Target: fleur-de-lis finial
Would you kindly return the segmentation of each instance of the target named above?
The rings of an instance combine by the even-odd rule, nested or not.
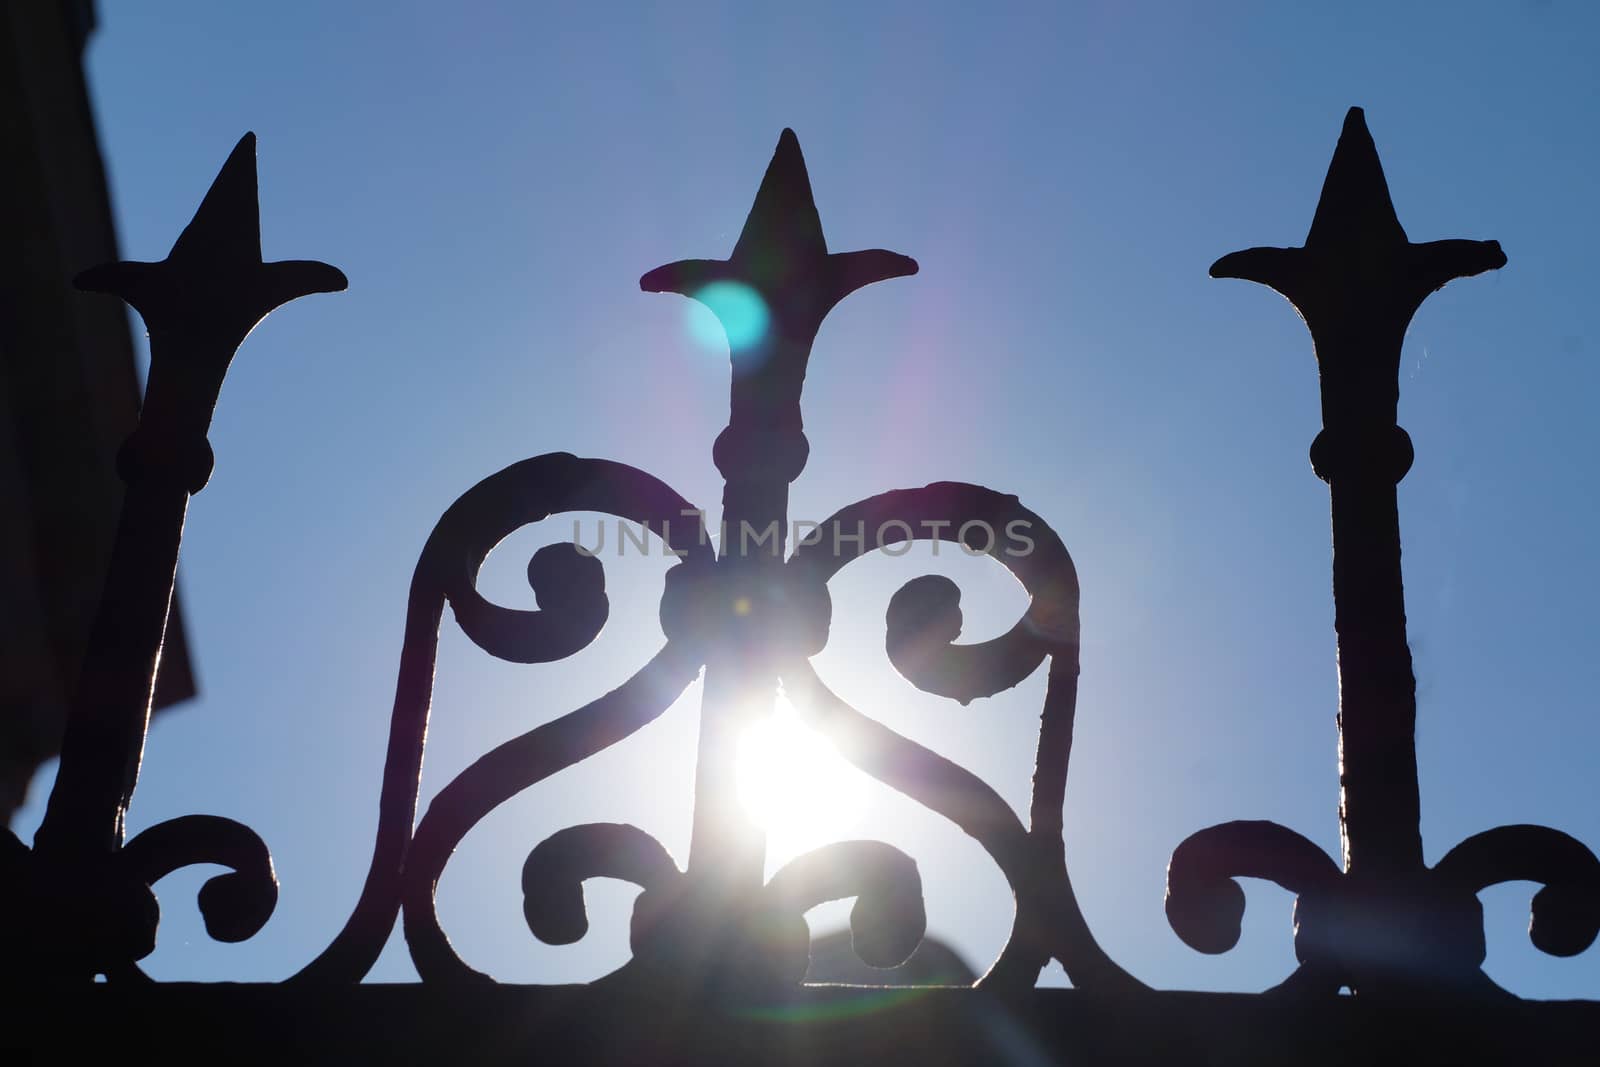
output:
[[[702,301],[721,320],[729,336],[732,373],[729,422],[714,443],[713,461],[725,480],[722,515],[724,534],[718,570],[700,583],[703,625],[720,628],[725,640],[713,642],[708,661],[688,875],[705,890],[696,906],[703,914],[682,923],[689,939],[712,944],[724,910],[743,911],[761,885],[765,834],[742,814],[736,796],[734,752],[745,729],[770,710],[777,682],[777,661],[787,655],[812,655],[827,637],[827,592],[817,584],[800,588],[781,567],[788,525],[788,487],[802,472],[809,454],[799,403],[813,340],[831,308],[854,290],[878,281],[917,273],[915,260],[883,249],[829,253],[796,133],[784,129],[732,254],[725,260],[683,260],[654,269],[639,280],[645,292],[675,292]],[[730,287],[765,315],[764,329],[742,331],[722,298]],[[757,531],[753,547],[746,531]]]
[[[1273,823],[1240,821],[1209,827],[1179,845],[1169,867],[1167,913],[1181,938],[1203,952],[1224,952],[1237,941],[1244,897],[1229,875],[1267,876],[1297,894],[1295,946],[1302,968],[1285,984],[1305,990],[1374,992],[1437,987],[1493,988],[1480,969],[1486,955],[1478,890],[1511,877],[1538,877],[1547,885],[1534,899],[1532,933],[1539,948],[1566,955],[1591,943],[1600,924],[1594,889],[1600,882],[1600,865],[1582,844],[1556,831],[1530,826],[1501,827],[1470,838],[1429,869],[1424,862],[1415,738],[1416,689],[1407,639],[1396,487],[1414,460],[1410,438],[1397,423],[1400,355],[1407,324],[1424,299],[1449,281],[1504,266],[1507,258],[1495,241],[1447,240],[1412,244],[1399,222],[1361,108],[1349,110],[1305,245],[1299,248],[1254,248],[1221,257],[1210,273],[1267,284],[1290,300],[1311,332],[1320,370],[1323,426],[1310,449],[1313,468],[1330,486],[1339,685],[1339,757],[1343,870],[1301,835]]]
[[[725,260],[682,260],[651,270],[639,280],[643,291],[671,292],[697,298],[708,283],[730,281],[751,285],[767,302],[783,336],[809,339],[830,309],[851,292],[874,282],[915,274],[919,267],[913,258],[881,249],[832,254],[828,251],[800,145],[792,129],[784,129],[732,254]]]
[[[75,281],[80,290],[118,295],[141,314],[151,337],[151,365],[139,428],[122,457],[123,477],[138,477],[163,465],[158,460],[174,458],[163,445],[193,451],[173,472],[184,475],[191,493],[200,490],[209,474],[212,459],[204,439],[223,380],[234,353],[252,329],[274,309],[304,295],[345,290],[348,281],[339,269],[317,261],[262,262],[254,133],[246,133],[232,151],[193,217],[162,262],[114,262],[84,270]]]
[[[214,460],[206,437],[226,370],[243,339],[270,311],[300,296],[345,289],[346,277],[335,267],[315,261],[262,262],[253,133],[244,135],[228,157],[193,218],[162,262],[117,262],[88,269],[77,277],[78,288],[120,296],[142,315],[150,335],[150,365],[138,426],[119,452],[118,469],[127,486],[101,603],[84,656],[80,683],[68,715],[57,777],[34,845],[30,890],[47,903],[52,917],[38,924],[43,940],[26,950],[52,959],[49,968],[74,977],[125,969],[153,946],[156,910],[147,885],[174,868],[205,859],[225,863],[237,872],[208,882],[200,901],[214,935],[232,940],[251,935],[271,912],[277,889],[266,849],[250,830],[231,821],[196,815],[158,825],[123,847],[125,817],[137,782],[189,495],[206,485]],[[70,947],[51,947],[52,936]]]
[[[255,134],[247,132],[233,149],[196,211],[164,260],[155,263],[126,261],[101,265],[81,272],[75,281],[80,289],[118,295],[138,310],[153,334],[190,333],[238,342],[272,310],[296,298],[318,292],[342,291],[348,284],[343,272],[323,262],[294,260],[268,263],[262,261]]]
[[[1505,266],[1506,258],[1496,241],[1442,240],[1417,244],[1410,242],[1396,215],[1382,167],[1361,107],[1348,112],[1304,247],[1292,248],[1256,247],[1223,256],[1211,268],[1212,277],[1251,280],[1275,289],[1293,304],[1310,329],[1322,374],[1325,427],[1338,433],[1362,424],[1385,430],[1395,422],[1400,354],[1407,324],[1425,298],[1448,282]]]
[[[1360,868],[1364,849],[1380,857],[1378,866],[1413,868],[1422,864],[1414,744],[1415,687],[1406,639],[1395,487],[1414,459],[1411,441],[1397,423],[1399,362],[1407,324],[1424,299],[1449,281],[1503,266],[1507,260],[1497,242],[1462,240],[1411,243],[1396,215],[1379,158],[1360,107],[1349,109],[1304,247],[1255,248],[1222,257],[1211,268],[1213,276],[1258,281],[1288,298],[1308,325],[1319,364],[1324,427],[1312,446],[1312,465],[1332,490],[1336,613],[1342,693],[1341,712],[1346,863]]]
[[[730,425],[715,443],[714,460],[723,476],[734,481],[780,477],[786,485],[803,470],[808,449],[801,428],[800,397],[812,342],[831,307],[855,290],[878,281],[916,274],[919,265],[912,258],[882,249],[829,253],[799,143],[792,129],[784,130],[731,256],[725,260],[682,260],[649,271],[639,281],[646,292],[673,292],[703,301],[729,330],[733,373]],[[717,282],[747,287],[769,318],[769,327],[745,339],[727,319],[727,309],[715,296]]]

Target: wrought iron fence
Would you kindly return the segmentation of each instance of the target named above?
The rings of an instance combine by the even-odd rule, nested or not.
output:
[[[793,996],[807,968],[807,909],[851,897],[854,947],[865,962],[886,968],[908,957],[925,934],[920,875],[913,859],[883,841],[841,841],[797,858],[766,879],[764,831],[739,813],[733,768],[739,736],[766,713],[780,684],[804,720],[860,769],[951,821],[988,851],[1016,896],[1011,938],[976,986],[1018,998],[1055,959],[1078,991],[1132,1004],[1155,995],[1099,947],[1076,902],[1062,830],[1079,672],[1079,585],[1071,556],[1046,521],[1006,493],[955,481],[897,490],[845,505],[822,525],[791,530],[787,492],[808,459],[800,398],[811,344],[831,307],[861,287],[917,273],[916,261],[891,251],[829,252],[797,139],[785,130],[730,257],[677,261],[644,274],[641,288],[701,299],[731,327],[730,416],[711,457],[724,480],[721,537],[710,537],[703,510],[645,471],[559,452],[520,461],[476,484],[443,514],[424,547],[411,584],[373,853],[364,889],[342,932],[288,984],[335,1006],[372,966],[398,918],[422,982],[477,989],[493,983],[456,956],[434,910],[435,885],[458,842],[498,804],[647,725],[705,671],[691,845],[683,868],[650,836],[631,825],[587,824],[560,831],[533,848],[523,868],[524,913],[534,935],[555,944],[585,936],[584,880],[601,876],[637,883],[629,963],[596,986],[637,998],[693,980],[700,998],[745,1005]],[[1486,977],[1480,889],[1509,880],[1535,880],[1529,936],[1547,954],[1576,955],[1600,932],[1600,861],[1578,840],[1545,826],[1500,826],[1460,842],[1431,867],[1423,861],[1415,748],[1415,687],[1405,629],[1396,487],[1412,463],[1412,441],[1396,423],[1400,348],[1410,317],[1434,289],[1507,262],[1495,241],[1411,242],[1398,220],[1361,110],[1349,111],[1304,246],[1236,251],[1213,264],[1212,276],[1261,282],[1288,298],[1309,326],[1320,371],[1323,424],[1310,449],[1314,472],[1330,486],[1339,674],[1340,859],[1276,822],[1243,820],[1200,829],[1175,849],[1168,871],[1166,918],[1191,948],[1224,953],[1239,937],[1244,877],[1269,879],[1295,894],[1295,971],[1273,992],[1279,1019],[1348,989],[1365,1005],[1441,997],[1504,1006],[1514,1001]],[[124,842],[188,498],[211,476],[207,429],[234,350],[268,312],[300,296],[344,289],[345,276],[323,262],[261,262],[253,136],[244,136],[165,261],[98,266],[78,276],[79,288],[119,295],[144,316],[152,358],[142,419],[117,460],[127,493],[106,589],[45,817],[31,850],[9,832],[0,837],[0,938],[10,979],[64,992],[102,975],[114,986],[141,983],[138,961],[155,947],[158,911],[151,886],[180,866],[216,862],[231,870],[203,884],[198,903],[212,937],[251,938],[272,914],[278,891],[267,846],[241,823],[199,814],[161,823]],[[534,664],[569,657],[597,637],[609,615],[603,564],[575,543],[545,546],[527,564],[538,611],[491,604],[474,586],[485,555],[512,530],[560,512],[601,512],[648,527],[675,556],[659,608],[665,642],[647,665],[603,697],[485,753],[416,813],[437,643],[445,606],[475,645],[501,659]],[[829,638],[829,579],[861,555],[931,538],[991,556],[1026,588],[1030,606],[1005,635],[957,645],[962,619],[957,586],[935,575],[905,583],[887,607],[886,655],[917,688],[966,703],[1048,670],[1030,808],[1024,821],[985,780],[848,705],[821,681],[809,663]],[[767,315],[764,330],[742,337],[715,292],[749,294]]]

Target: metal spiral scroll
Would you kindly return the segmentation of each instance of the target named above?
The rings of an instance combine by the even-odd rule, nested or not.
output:
[[[230,867],[230,872],[209,878],[199,890],[198,903],[208,935],[221,942],[241,942],[254,936],[270,918],[278,898],[278,887],[269,851],[260,837],[247,826],[227,818],[205,815],[189,815],[166,821],[137,834],[119,853],[119,862],[142,884],[151,885],[182,867],[209,864]]]
[[[456,955],[438,922],[433,897],[442,869],[465,834],[495,807],[532,785],[628,736],[663,712],[697,675],[705,649],[672,638],[638,673],[609,694],[495,748],[444,786],[412,831],[440,619],[447,601],[475,644],[503,658],[542,663],[572,654],[594,638],[607,617],[601,564],[563,544],[542,548],[529,567],[541,610],[515,611],[486,602],[472,583],[492,547],[515,529],[562,511],[602,512],[641,523],[686,557],[667,574],[670,587],[707,573],[710,557],[688,504],[656,479],[620,464],[553,454],[522,462],[480,483],[445,514],[424,549],[414,578],[374,855],[365,890],[343,933],[299,977],[326,981],[356,981],[370,969],[401,910],[408,944],[423,980],[488,981]],[[976,645],[949,644],[959,632],[958,592],[911,582],[894,600],[920,596],[940,610],[891,612],[887,643],[892,659],[915,685],[966,702],[1016,686],[1049,657],[1052,662],[1042,721],[1031,831],[982,779],[852,709],[827,688],[803,659],[790,664],[781,677],[799,712],[862,769],[957,823],[993,856],[1019,899],[1013,938],[985,982],[1031,984],[1046,961],[1059,958],[1079,985],[1137,985],[1097,946],[1078,910],[1063,858],[1061,816],[1076,690],[1078,631],[1076,576],[1064,547],[1042,521],[1012,498],[974,486],[946,483],[872,497],[833,516],[841,529],[901,520],[913,528],[942,524],[947,541],[972,520],[999,529],[1023,521],[1036,545],[1026,557],[994,552],[1033,597],[1030,608],[1006,636]],[[857,897],[851,924],[861,956],[874,965],[891,967],[913,951],[923,935],[921,885],[914,862],[885,843],[844,841],[798,858],[769,880],[761,905],[792,951],[797,938],[804,961],[803,912],[827,899]],[[663,848],[637,827],[591,825],[564,830],[532,850],[524,869],[525,909],[531,931],[548,943],[569,943],[585,934],[581,881],[602,876],[631,880],[646,890],[635,907],[635,949],[648,946],[652,913],[689,887]],[[825,582],[856,555],[835,555],[800,547],[787,566],[800,582]]]
[[[961,629],[958,587],[942,577],[927,576],[907,582],[893,597],[887,613],[886,651],[899,671],[919,689],[966,703],[1015,687],[1049,658],[1028,828],[989,785],[965,769],[863,714],[832,692],[805,661],[793,662],[783,674],[786,691],[804,720],[829,737],[848,761],[951,821],[979,843],[997,863],[1015,895],[1017,907],[1012,934],[1001,955],[980,983],[992,986],[1031,986],[1046,963],[1056,958],[1076,986],[1123,990],[1142,986],[1101,949],[1084,920],[1068,875],[1063,838],[1063,810],[1076,704],[1080,638],[1078,580],[1069,553],[1051,528],[1015,498],[975,485],[949,482],[881,494],[841,509],[821,527],[826,531],[879,530],[877,548],[933,537],[990,555],[1009,569],[1031,597],[1027,611],[1005,635],[975,645],[953,644]],[[823,583],[868,549],[860,542],[848,555],[830,538],[798,546],[789,567]],[[1030,551],[1011,554],[993,534],[1017,523],[1034,542]]]
[[[538,611],[515,610],[489,603],[474,588],[478,570],[491,549],[513,531],[561,512],[600,512],[642,524],[690,563],[707,561],[710,552],[691,505],[665,484],[633,468],[612,462],[551,453],[512,465],[469,490],[442,516],[423,550],[412,580],[373,857],[361,898],[341,934],[298,977],[311,980],[354,981],[365,975],[377,958],[403,904],[413,956],[423,978],[476,976],[454,953],[434,914],[433,896],[438,877],[458,841],[483,815],[525,788],[617,742],[659,716],[695,678],[701,661],[697,653],[669,643],[635,676],[612,693],[503,744],[467,768],[442,790],[413,832],[440,623],[447,602],[469,637],[488,653],[521,663],[552,662],[582,649],[598,635],[608,613],[601,562],[568,544],[547,545],[529,561],[529,580],[541,605]]]
[[[446,862],[466,833],[495,807],[541,780],[612,745],[659,716],[696,677],[705,649],[671,639],[648,664],[613,692],[503,744],[476,761],[441,790],[412,831],[439,624],[447,601],[473,641],[490,653],[522,662],[546,662],[569,655],[592,640],[607,617],[600,563],[563,544],[537,552],[529,568],[541,611],[514,611],[485,602],[473,585],[478,567],[494,545],[515,529],[562,511],[600,511],[644,524],[685,557],[668,575],[669,588],[706,573],[710,553],[687,502],[649,476],[619,464],[555,454],[522,462],[479,484],[445,514],[423,552],[414,577],[374,858],[362,897],[343,932],[299,977],[319,981],[354,981],[370,970],[400,909],[413,960],[423,980],[489,981],[455,954],[434,910],[434,892]],[[806,941],[802,913],[825,900],[857,896],[852,925],[864,960],[889,967],[909,956],[922,938],[921,884],[914,863],[887,844],[845,841],[796,859],[772,878],[761,903],[774,926],[784,926],[790,951],[798,942],[801,978]],[[525,908],[530,928],[541,940],[564,945],[586,933],[581,883],[592,876],[632,880],[646,891],[635,907],[635,948],[647,951],[652,915],[688,887],[661,844],[636,827],[589,825],[561,831],[532,850],[524,869]]]

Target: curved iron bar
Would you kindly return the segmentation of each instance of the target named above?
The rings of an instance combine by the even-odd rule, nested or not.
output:
[[[542,942],[553,945],[570,945],[584,938],[589,928],[582,882],[599,876],[631,882],[648,892],[666,890],[683,875],[669,853],[653,836],[630,824],[585,824],[560,830],[535,846],[525,861],[521,877],[525,918],[531,932]]]
[[[1588,847],[1564,832],[1537,825],[1519,824],[1499,827],[1471,836],[1451,849],[1433,868],[1433,873],[1454,886],[1475,893],[1501,882],[1527,880],[1543,885],[1531,900],[1529,938],[1544,953],[1561,957],[1577,955],[1591,946],[1600,930],[1600,862]]]
[[[257,934],[276,908],[278,885],[268,847],[252,829],[234,820],[210,815],[187,815],[162,822],[139,833],[118,854],[119,865],[148,887],[180,868],[200,864],[216,864],[232,868],[230,872],[209,878],[201,887],[197,900],[208,935],[221,942],[241,942]]]
[[[819,538],[798,544],[789,565],[824,583],[864,553],[916,540],[940,540],[961,545],[971,553],[992,555],[1017,577],[1032,598],[1028,611],[1005,635],[973,645],[954,645],[960,630],[959,589],[947,579],[928,575],[903,585],[890,602],[886,646],[892,662],[917,688],[966,703],[1019,685],[1049,655],[1076,655],[1079,639],[1077,576],[1069,555],[1049,526],[1012,496],[965,483],[941,482],[920,488],[889,491],[846,506],[821,524]],[[1012,542],[1004,535],[1013,530],[1029,540]]]
[[[116,854],[116,865],[132,882],[148,889],[161,879],[186,866],[213,864],[229,867],[233,870],[206,880],[196,899],[208,934],[216,941],[233,943],[248,940],[261,930],[275,910],[279,889],[268,846],[252,829],[234,820],[211,815],[189,815],[168,820],[142,831]],[[136,961],[124,960],[104,970],[108,982],[144,984],[153,981]]]
[[[405,934],[413,961],[423,980],[489,979],[460,959],[440,926],[434,905],[437,883],[447,862],[464,835],[494,808],[534,784],[609,747],[660,716],[697,676],[701,663],[699,652],[671,642],[621,687],[584,706],[498,746],[474,762],[438,793],[418,824],[406,857],[402,883]]]
[[[539,596],[548,594],[574,614],[559,616],[541,599],[542,611],[519,611],[491,605],[475,591],[476,574],[491,549],[514,530],[561,512],[594,511],[642,523],[688,562],[704,562],[711,556],[701,524],[688,502],[659,480],[624,464],[555,453],[524,460],[488,477],[461,496],[441,517],[421,552],[411,585],[380,800],[379,822],[369,871],[360,898],[342,930],[322,953],[295,977],[315,981],[358,981],[371,968],[392,929],[401,905],[403,869],[412,840],[425,738],[429,718],[440,620],[447,602],[460,613],[467,636],[493,654],[519,662],[548,662],[568,656],[593,640],[604,622],[606,610],[599,560],[583,558],[573,546],[547,546],[530,563],[529,578]]]
[[[920,873],[914,860],[899,849],[879,841],[853,840],[830,843],[793,859],[771,877],[763,892],[769,907],[782,916],[797,918],[822,903],[855,896],[850,922],[853,949],[863,962],[875,968],[889,969],[906,961],[922,942],[927,928]]]
[[[893,730],[848,704],[823,683],[808,662],[796,661],[783,668],[783,689],[803,721],[829,738],[844,758],[865,772],[953,822],[990,853],[1015,892],[1026,882],[1030,868],[1028,833],[1012,808],[984,781],[965,768]]]
[[[1175,849],[1169,862],[1165,908],[1171,929],[1191,948],[1210,955],[1227,952],[1238,943],[1246,900],[1237,877],[1266,879],[1296,894],[1334,889],[1343,876],[1336,862],[1306,837],[1275,822],[1256,820],[1238,820],[1208,827],[1189,836]],[[1312,971],[1303,966],[1283,984],[1288,988],[1306,988]],[[1338,981],[1332,981],[1332,991],[1337,991]]]
[[[987,985],[1015,986],[1031,984],[1051,957],[1060,959],[1075,985],[1085,988],[1132,988],[1141,984],[1106,955],[1088,929],[1069,882],[1059,835],[1052,844],[1024,827],[1014,811],[988,784],[963,767],[874,720],[840,698],[819,680],[810,664],[795,663],[783,672],[785,691],[804,721],[829,737],[848,762],[947,819],[978,842],[995,861],[1016,896],[1018,913],[1009,942],[981,982]],[[1058,677],[1051,684],[1060,690]]]
[[[1032,599],[1022,618],[1001,637],[973,645],[953,645],[960,629],[959,590],[945,579],[927,575],[905,584],[890,601],[886,647],[892,662],[915,686],[965,703],[1014,687],[1050,658],[1027,830],[1002,798],[976,776],[865,716],[822,686],[808,665],[794,667],[783,678],[790,695],[822,694],[808,715],[862,769],[955,822],[995,858],[1017,898],[1017,914],[1009,943],[980,983],[992,986],[1030,986],[1051,958],[1059,959],[1075,986],[1109,989],[1143,988],[1141,983],[1107,955],[1089,929],[1073,890],[1065,854],[1063,816],[1079,671],[1079,585],[1071,557],[1054,531],[1015,497],[967,483],[946,482],[880,494],[844,507],[822,525],[823,538],[799,544],[789,565],[823,582],[867,551],[913,540],[940,539],[998,559],[1021,583]],[[807,715],[809,701],[796,699],[796,707]]]

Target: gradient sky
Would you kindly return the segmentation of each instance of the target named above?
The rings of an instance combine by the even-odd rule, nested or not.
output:
[[[161,884],[162,940],[146,967],[161,979],[279,979],[316,955],[354,905],[368,860],[408,579],[432,522],[468,486],[519,458],[555,450],[611,458],[647,469],[714,513],[721,494],[709,447],[726,420],[727,352],[695,339],[682,298],[639,293],[638,275],[669,260],[728,254],[782,127],[797,130],[833,248],[886,247],[918,258],[921,274],[861,291],[835,310],[818,337],[803,402],[812,457],[793,493],[792,515],[811,519],[883,489],[962,479],[1016,494],[1060,532],[1083,577],[1084,672],[1066,814],[1068,852],[1085,914],[1106,950],[1159,987],[1258,990],[1293,968],[1289,894],[1252,881],[1242,943],[1220,958],[1193,953],[1168,929],[1161,906],[1168,855],[1193,830],[1237,817],[1279,820],[1337,854],[1336,700],[1327,495],[1305,458],[1320,421],[1310,338],[1287,303],[1259,286],[1207,278],[1208,264],[1238,247],[1302,242],[1346,108],[1363,105],[1410,237],[1500,239],[1510,265],[1435,294],[1413,321],[1403,354],[1401,416],[1418,456],[1400,491],[1427,859],[1498,823],[1544,822],[1599,847],[1595,497],[1595,175],[1600,158],[1600,7],[1576,2],[1468,4],[661,5],[104,3],[87,59],[126,257],[163,257],[240,134],[257,131],[266,256],[328,260],[350,276],[348,293],[304,299],[274,315],[248,339],[228,376],[212,434],[218,474],[191,506],[180,579],[202,696],[154,724],[130,828],[197,811],[244,820],[272,846],[283,892],[275,917],[253,942],[218,946],[204,936],[192,898],[208,870],[182,871]],[[522,925],[518,872],[529,847],[574,822],[635,821],[685,857],[699,687],[654,725],[505,805],[467,838],[440,886],[442,923],[467,961],[508,980],[595,978],[625,959],[630,886],[590,883],[591,935],[565,949],[538,944]],[[1026,598],[993,562],[919,554],[860,562],[834,583],[833,639],[818,668],[847,700],[971,768],[1024,810],[1043,676],[967,708],[915,692],[883,657],[883,608],[900,582],[937,568],[963,583],[968,641],[1009,629]],[[490,660],[445,619],[423,800],[489,747],[618,685],[655,650],[663,558],[608,560],[613,620],[595,644],[565,663],[531,668]],[[921,863],[931,927],[983,969],[1005,941],[1012,913],[1002,877],[973,841],[885,787],[859,782],[857,807],[774,841],[774,862],[833,833],[888,839]],[[1600,996],[1600,948],[1566,961],[1539,955],[1524,935],[1529,884],[1484,893],[1490,974],[1527,997]],[[481,587],[502,603],[532,606],[521,568],[537,546],[572,536],[555,520],[515,534],[490,558]],[[373,977],[414,975],[397,936]],[[41,779],[17,828],[29,839],[49,784]]]

